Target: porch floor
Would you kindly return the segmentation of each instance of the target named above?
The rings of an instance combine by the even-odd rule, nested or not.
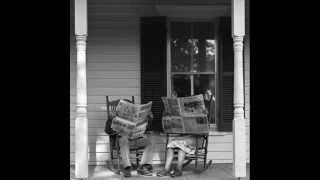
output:
[[[113,180],[120,180],[124,179],[133,180],[138,180],[142,179],[149,180],[190,180],[196,179],[201,180],[234,180],[238,179],[236,178],[232,175],[232,164],[222,164],[218,163],[220,164],[214,164],[214,165],[203,172],[199,173],[194,172],[194,168],[190,167],[186,167],[183,172],[183,176],[175,178],[167,177],[158,177],[154,174],[160,170],[161,170],[162,166],[157,166],[153,168],[155,172],[152,177],[146,177],[137,175],[137,171],[132,171],[132,177],[128,178],[122,177],[122,175],[119,175],[115,174],[104,166],[89,166],[89,176],[88,180],[106,180],[104,179]],[[77,180],[74,176],[74,166],[71,166],[70,171],[70,180]],[[250,171],[249,164],[247,164],[247,177],[242,178],[239,180],[249,180],[250,178]]]

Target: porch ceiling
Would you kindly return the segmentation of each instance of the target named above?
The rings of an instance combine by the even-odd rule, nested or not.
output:
[[[87,2],[92,5],[137,5],[231,5],[231,0],[186,0],[103,0],[105,1],[97,0],[91,0]]]
[[[112,6],[139,6],[143,5],[156,6],[205,6],[216,6],[221,7],[226,6],[231,7],[231,0],[196,0],[198,1],[192,0],[103,0],[105,1],[97,0],[91,0],[87,2],[88,4],[88,10],[91,8],[102,8]],[[74,17],[74,1],[76,0],[70,0],[70,16]]]

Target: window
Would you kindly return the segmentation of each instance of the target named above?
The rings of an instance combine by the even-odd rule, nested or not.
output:
[[[216,131],[225,132],[232,132],[233,113],[233,78],[234,62],[233,41],[231,35],[231,17],[221,17],[203,22],[180,22],[174,21],[168,22],[166,17],[142,17],[140,26],[141,68],[141,102],[145,103],[153,100],[152,110],[154,117],[151,130],[156,131],[162,131],[161,117],[162,117],[163,104],[160,97],[171,95],[173,91],[178,93],[178,96],[185,96],[203,93],[207,90],[211,90],[215,98],[211,103],[210,110],[215,117],[209,119],[210,123],[214,123],[213,127]]]
[[[216,48],[216,41],[214,35],[215,33],[214,28],[214,24],[209,22],[171,22],[170,27],[170,53],[171,51],[170,64],[171,69],[170,72],[171,76],[170,80],[171,86],[171,94],[175,94],[179,97],[181,97],[207,93],[213,95],[211,102],[209,97],[205,102],[208,108],[210,103],[210,110],[215,115],[215,110],[216,84],[216,69],[217,65]],[[209,119],[209,122],[213,124],[215,123],[215,116]]]

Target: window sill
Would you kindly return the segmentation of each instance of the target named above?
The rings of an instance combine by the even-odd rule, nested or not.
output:
[[[209,135],[214,136],[221,136],[228,135],[232,135],[232,132],[221,132],[217,131],[213,130],[215,131],[211,131],[210,130]]]

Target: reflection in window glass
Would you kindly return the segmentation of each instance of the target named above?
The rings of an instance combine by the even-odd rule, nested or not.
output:
[[[210,113],[214,115],[215,113],[215,79],[214,75],[195,75],[194,78],[194,93],[197,94],[204,94],[205,105],[208,111],[210,111]],[[214,123],[214,116],[211,116],[209,120],[210,123]],[[211,96],[209,95],[213,95],[212,99],[210,99]],[[206,95],[207,93],[207,97]]]
[[[173,94],[175,93],[178,97],[183,97],[192,95],[191,94],[190,88],[191,84],[190,81],[190,77],[187,75],[174,75],[172,79],[173,87],[172,85],[173,89],[172,95]]]
[[[171,58],[172,64],[172,71],[175,72],[190,72],[191,68],[191,56],[192,52],[191,51],[193,48],[193,43],[191,39],[183,38],[176,38],[171,41],[171,48],[172,60]]]
[[[194,72],[214,72],[215,66],[215,41],[213,40],[207,39],[200,39],[195,42],[195,47],[197,50],[197,52],[193,54],[193,58],[192,56],[193,62],[193,68]]]
[[[203,94],[208,90],[210,90],[213,94],[215,91],[215,79],[214,75],[195,75],[194,78],[194,93],[197,94]]]

